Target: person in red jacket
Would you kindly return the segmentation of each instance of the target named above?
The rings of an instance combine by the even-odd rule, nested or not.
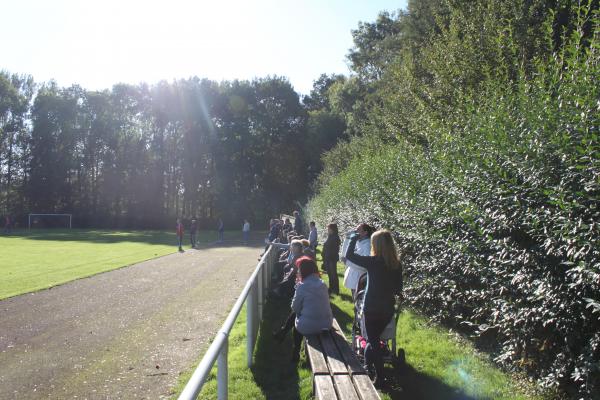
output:
[[[11,215],[6,215],[5,218],[4,234],[9,234],[11,233],[12,223],[10,216]]]
[[[184,229],[183,225],[180,220],[181,219],[177,219],[176,229],[176,233],[178,238],[179,250],[180,252],[183,251],[182,246],[183,239],[184,233]]]

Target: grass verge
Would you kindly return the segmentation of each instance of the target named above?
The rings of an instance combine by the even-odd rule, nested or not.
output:
[[[471,343],[449,330],[430,323],[425,318],[414,311],[406,309],[402,311],[397,328],[397,346],[405,350],[407,366],[399,371],[386,364],[386,372],[392,382],[389,389],[382,393],[382,399],[438,399],[445,400],[496,399],[506,400],[529,399],[545,399],[541,396],[536,394],[537,390],[534,384],[530,383],[519,377],[503,372],[492,363],[488,356],[477,351]],[[354,316],[350,291],[342,286],[344,265],[338,262],[338,276],[340,280],[340,295],[332,297],[331,302],[334,315],[349,340]],[[328,279],[325,273],[322,277],[327,283]],[[319,253],[318,258],[321,266]]]
[[[463,400],[488,399],[515,400],[520,399],[541,400],[545,398],[535,394],[536,390],[534,385],[502,371],[495,367],[486,355],[477,352],[469,342],[444,328],[430,324],[425,318],[410,310],[404,310],[400,317],[397,332],[397,344],[406,351],[407,366],[399,371],[386,366],[386,371],[392,382],[389,389],[381,393],[383,399]],[[291,334],[281,344],[274,342],[271,332],[281,325],[289,311],[289,301],[269,300],[266,305],[254,355],[255,363],[251,369],[246,368],[245,325],[245,308],[241,313],[231,333],[229,345],[229,398],[234,399],[296,399],[307,400],[312,398],[312,379],[310,370],[303,352],[298,366],[289,362],[291,355]],[[349,338],[353,319],[353,308],[350,291],[341,285],[341,294],[330,298],[334,315]],[[200,399],[217,399],[216,366],[212,371],[200,395]],[[174,400],[192,375],[193,368],[181,375],[173,394]],[[338,277],[342,283],[344,266],[338,263]],[[327,282],[327,277],[325,273],[322,278]]]
[[[303,355],[299,364],[290,364],[291,352],[291,335],[281,344],[274,342],[271,333],[289,309],[289,303],[282,301],[268,301],[264,309],[264,319],[261,325],[254,353],[255,361],[251,369],[246,368],[246,318],[245,307],[239,315],[230,335],[229,342],[228,364],[229,386],[229,398],[234,400],[267,399],[296,399],[307,400],[312,398],[312,383],[310,370]],[[217,399],[217,383],[216,378],[217,370],[215,365],[212,370],[198,398],[210,400]],[[187,371],[182,373],[172,393],[172,399],[176,399],[183,389],[190,378],[196,365],[200,362],[201,356],[195,365]]]

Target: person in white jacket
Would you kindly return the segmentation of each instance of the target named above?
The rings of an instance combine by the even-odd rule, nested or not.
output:
[[[347,260],[344,256],[350,241],[350,237],[353,232],[349,232],[346,236],[343,244],[341,253],[342,255],[341,260],[346,266],[344,277],[344,286],[352,291],[353,296],[359,280],[361,276],[368,271],[364,268],[357,265],[352,262]],[[374,232],[374,228],[364,223],[358,226],[356,232],[359,236],[359,239],[356,244],[355,250],[355,254],[363,256],[369,256],[371,252],[371,246],[370,235]]]

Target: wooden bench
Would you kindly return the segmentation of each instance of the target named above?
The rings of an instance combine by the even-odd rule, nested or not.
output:
[[[313,392],[316,399],[365,400],[374,400],[380,398],[369,377],[353,352],[349,344],[346,340],[336,320],[334,318],[332,330],[323,332],[317,335],[310,335],[306,337],[306,347],[307,357],[310,363],[313,375]]]

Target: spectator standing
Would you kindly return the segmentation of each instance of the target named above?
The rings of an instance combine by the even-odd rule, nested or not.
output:
[[[191,244],[192,248],[196,248],[196,244],[197,226],[197,221],[194,219],[192,219],[190,227],[190,236]]]
[[[178,240],[179,252],[183,251],[182,244],[183,240],[184,230],[183,224],[182,224],[180,219],[177,219],[176,228],[176,232]]]
[[[243,235],[244,244],[248,245],[250,229],[250,224],[248,220],[246,219],[245,218],[242,231]]]
[[[222,219],[220,218],[219,218],[217,223],[218,239],[218,243],[222,243],[224,240],[224,223]]]
[[[402,289],[402,270],[396,247],[390,232],[386,230],[379,230],[371,236],[371,256],[362,256],[355,253],[355,246],[359,238],[358,234],[352,237],[345,256],[348,260],[368,270],[368,277],[363,310],[364,325],[366,330],[367,344],[364,351],[366,369],[372,373],[373,366],[376,373],[375,386],[381,388],[385,383],[384,368],[380,345],[380,337],[387,325],[394,316],[395,295],[400,293]]]
[[[355,233],[358,233],[357,241],[354,242],[355,249],[354,250],[357,255],[366,256],[370,255],[371,251],[371,242],[370,238],[372,233],[374,232],[374,228],[364,223],[358,226]],[[364,268],[343,257],[342,260],[345,264],[347,268],[346,268],[344,276],[344,286],[352,291],[353,296],[360,277],[368,271]],[[343,243],[346,246],[351,244],[350,237],[347,237],[347,240]],[[344,247],[343,253],[345,254],[347,247]]]
[[[271,219],[269,231],[268,240],[270,242],[272,242],[279,238],[281,225],[280,226],[279,220],[275,219]]]
[[[310,228],[309,235],[308,241],[309,239],[309,245],[312,250],[316,250],[316,248],[318,244],[318,234],[315,222],[311,221],[309,224]]]
[[[337,224],[331,222],[327,227],[328,235],[326,240],[323,245],[322,253],[323,261],[323,267],[328,274],[329,282],[329,293],[339,294],[339,279],[337,273],[337,263],[339,260],[339,251],[341,242],[340,239]]]
[[[303,233],[303,222],[299,212],[298,211],[294,211],[293,213],[295,220],[293,226],[294,230],[298,235],[302,235]]]
[[[289,218],[285,218],[284,223],[282,227],[283,231],[287,231],[288,232],[292,230],[293,230],[293,226]]]
[[[10,215],[6,215],[5,218],[4,234],[10,234],[11,232],[12,227],[12,223]]]

